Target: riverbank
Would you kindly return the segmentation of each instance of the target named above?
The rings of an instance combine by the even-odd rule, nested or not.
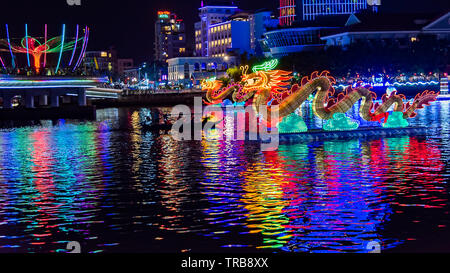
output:
[[[98,108],[123,107],[138,106],[173,106],[181,104],[188,105],[194,105],[194,97],[201,97],[204,99],[206,94],[204,91],[198,90],[181,90],[177,91],[154,93],[133,94],[129,95],[121,96],[117,99],[112,99],[92,100],[92,105],[94,105]]]

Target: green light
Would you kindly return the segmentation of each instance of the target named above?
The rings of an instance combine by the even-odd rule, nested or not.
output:
[[[272,60],[262,63],[264,64],[254,66],[252,69],[253,72],[261,71],[261,70],[265,71],[269,71],[275,69],[279,62],[278,59],[272,59]]]
[[[385,128],[403,128],[408,126],[409,124],[405,118],[404,120],[403,113],[401,112],[392,112],[388,117],[387,122],[382,125]]]
[[[357,122],[348,117],[343,113],[334,113],[333,118],[327,121],[323,128],[326,131],[340,131],[353,130],[358,129],[359,125]]]
[[[295,112],[291,114],[283,118],[283,119],[278,125],[279,133],[299,133],[308,131],[308,129],[302,117],[298,115]]]

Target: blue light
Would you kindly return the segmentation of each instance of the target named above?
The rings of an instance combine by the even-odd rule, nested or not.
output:
[[[9,31],[8,23],[7,25],[6,23],[6,28],[7,40],[11,56],[12,67],[15,68],[14,54],[13,54],[10,42]]]
[[[25,24],[25,37],[26,43],[27,59],[28,67],[30,67],[29,49],[28,40],[28,26],[29,25]]]
[[[63,24],[62,36],[61,47],[58,61],[57,66],[55,71],[55,75],[57,73],[59,69],[62,56],[64,46],[65,34],[65,24]]]

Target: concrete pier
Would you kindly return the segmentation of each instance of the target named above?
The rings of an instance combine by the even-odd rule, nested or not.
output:
[[[25,97],[25,104],[26,108],[34,108],[34,98],[33,94],[26,94]]]
[[[47,106],[48,104],[48,96],[46,95],[40,95],[39,98],[39,106]]]
[[[86,94],[86,89],[82,88],[81,87],[78,91],[78,105],[81,106],[85,106],[87,105]]]
[[[55,93],[57,94],[52,94],[50,95],[51,107],[55,107],[53,108],[59,107],[59,94]]]

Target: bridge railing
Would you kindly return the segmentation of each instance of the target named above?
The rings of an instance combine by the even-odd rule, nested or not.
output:
[[[122,96],[143,96],[148,95],[165,94],[169,95],[170,94],[183,94],[196,93],[200,93],[203,91],[199,89],[193,89],[173,90],[167,90],[163,89],[157,90],[131,90],[127,89],[122,91]]]

